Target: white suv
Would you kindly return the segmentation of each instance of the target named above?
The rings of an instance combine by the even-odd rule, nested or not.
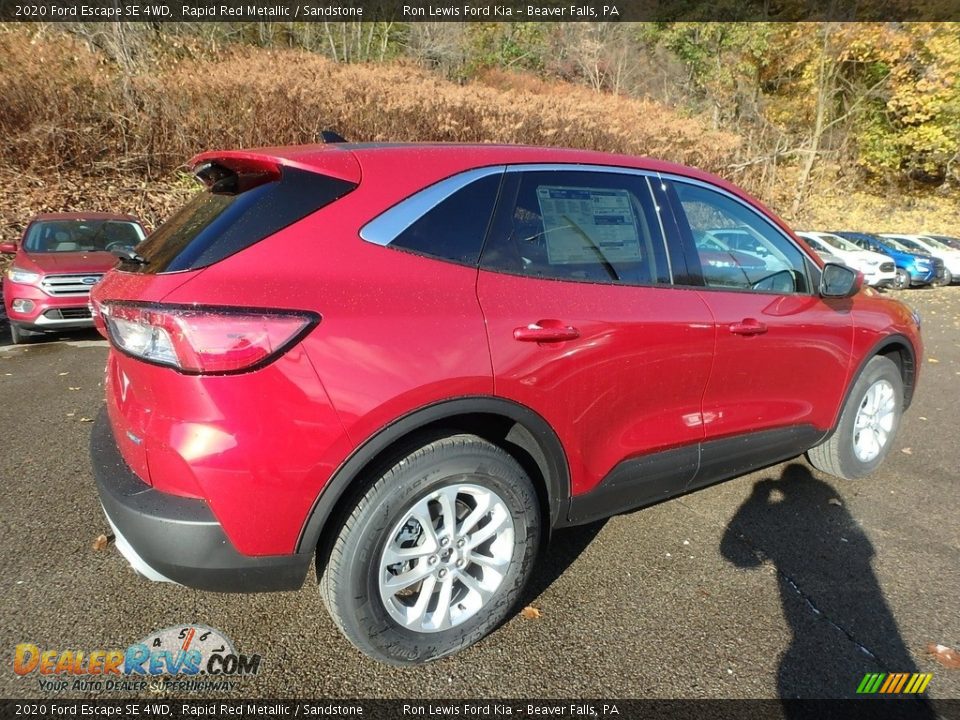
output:
[[[804,238],[819,255],[829,254],[836,256],[845,264],[863,273],[865,283],[877,287],[892,287],[896,276],[896,265],[893,259],[886,255],[863,249],[854,243],[833,233],[809,231],[799,231],[797,235]]]

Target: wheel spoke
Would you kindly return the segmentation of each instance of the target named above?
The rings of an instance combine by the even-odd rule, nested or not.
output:
[[[429,542],[432,547],[439,548],[439,539],[432,520],[427,503],[425,501],[418,504],[410,513],[409,518],[418,523],[421,528],[426,539],[425,542]]]
[[[437,595],[437,603],[435,611],[432,614],[432,624],[436,630],[444,629],[450,625],[450,611],[453,583],[454,578],[452,574],[448,574],[441,582],[440,590]]]
[[[509,516],[502,506],[496,506],[490,514],[490,519],[487,524],[471,535],[467,541],[466,546],[467,549],[472,549],[483,543],[498,533],[498,532],[505,524],[509,520]]]
[[[397,547],[394,543],[385,549],[381,566],[388,567],[398,563],[402,563],[413,560],[426,557],[435,553],[439,549],[432,536],[427,535],[422,544],[414,547],[406,548]]]
[[[436,579],[433,575],[429,575],[425,579],[420,589],[418,597],[416,602],[408,613],[407,624],[411,624],[421,620],[432,596],[436,585]]]
[[[476,505],[474,509],[463,519],[458,529],[458,535],[464,536],[470,533],[477,524],[489,511],[491,503],[490,495],[485,493],[481,495],[475,495]]]
[[[498,571],[509,565],[510,558],[505,558],[477,553],[471,553],[470,557],[470,561],[479,565],[489,567]]]
[[[482,603],[486,602],[492,595],[494,592],[483,587],[478,580],[468,573],[462,572],[458,576],[461,583],[469,590],[478,594]]]
[[[448,487],[440,490],[436,500],[440,506],[442,522],[441,528],[438,533],[440,537],[445,537],[452,542],[456,533],[457,522],[456,511],[456,501],[458,492],[456,487]]]
[[[404,589],[432,574],[433,568],[426,561],[421,560],[411,569],[396,575],[388,574],[389,576],[383,582],[383,586],[394,593]]]

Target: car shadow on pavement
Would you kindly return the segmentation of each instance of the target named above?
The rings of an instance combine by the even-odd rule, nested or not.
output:
[[[604,519],[587,524],[555,531],[546,547],[542,550],[539,560],[535,565],[529,582],[526,587],[519,608],[530,604],[553,584],[576,560],[595,538],[608,521]]]
[[[774,565],[784,616],[792,631],[791,643],[780,660],[777,683],[780,698],[853,698],[865,673],[917,673],[917,666],[905,644],[871,563],[877,551],[832,486],[815,478],[807,467],[794,463],[787,466],[779,479],[767,478],[756,483],[751,494],[729,522],[720,547],[723,557],[739,568],[756,568],[768,561]],[[927,702],[916,700],[909,702],[911,717],[935,717]],[[786,715],[791,716],[790,705],[785,703]]]

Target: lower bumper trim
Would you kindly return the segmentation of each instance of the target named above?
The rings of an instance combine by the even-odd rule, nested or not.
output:
[[[151,580],[171,582],[194,588],[222,592],[250,592],[292,590],[302,587],[312,556],[312,552],[277,556],[246,556],[237,551],[204,500],[183,497],[161,492],[144,483],[125,463],[117,447],[107,412],[102,409],[94,425],[91,438],[92,465],[103,509],[114,532],[118,549],[138,572]]]

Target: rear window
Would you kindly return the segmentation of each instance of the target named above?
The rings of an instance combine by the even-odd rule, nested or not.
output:
[[[284,168],[279,179],[263,183],[241,192],[221,192],[216,189],[225,184],[217,183],[212,190],[200,193],[162,225],[135,249],[146,263],[122,262],[122,270],[150,274],[175,272],[203,268],[245,249],[342,197],[357,187],[354,183],[293,168]]]

